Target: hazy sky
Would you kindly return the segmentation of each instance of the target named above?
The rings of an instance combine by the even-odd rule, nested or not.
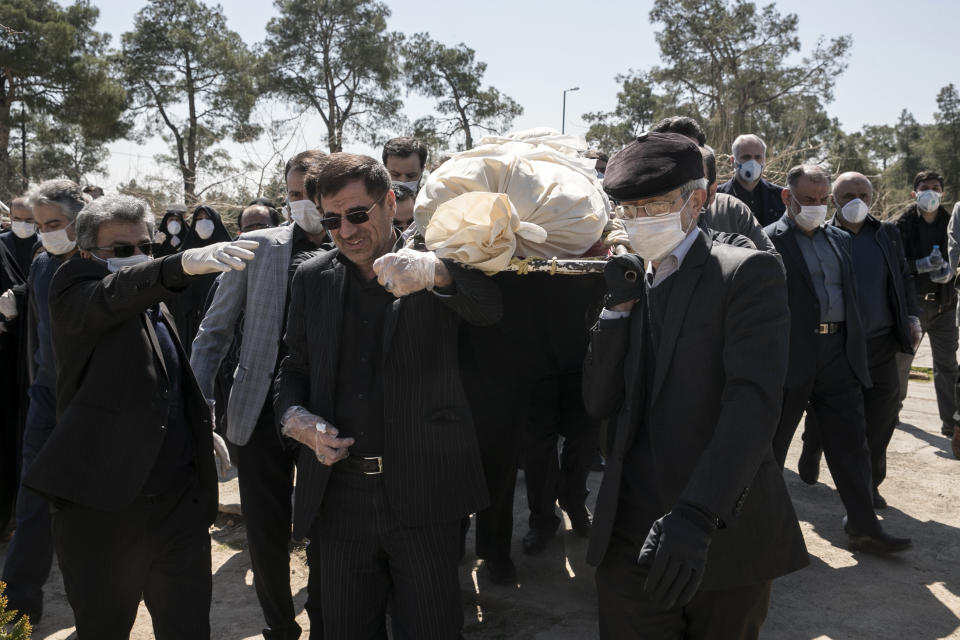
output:
[[[477,59],[488,64],[485,81],[521,103],[525,114],[514,123],[517,130],[545,125],[560,129],[563,89],[578,86],[581,90],[567,94],[567,133],[584,133],[587,127],[581,118],[582,113],[614,108],[618,86],[613,77],[632,68],[643,69],[659,63],[659,52],[648,16],[652,0],[610,0],[588,2],[512,0],[457,1],[391,0],[389,27],[402,33],[429,32],[432,38],[450,46],[463,42],[475,50]],[[847,71],[838,79],[834,101],[825,107],[849,132],[867,124],[894,123],[902,109],[909,109],[920,122],[932,122],[938,89],[952,82],[960,84],[956,62],[960,57],[960,41],[954,32],[960,21],[960,1],[941,0],[853,2],[830,0],[777,2],[780,13],[797,13],[803,53],[811,50],[817,38],[851,34],[854,40]],[[103,182],[109,187],[142,173],[155,173],[152,155],[165,150],[161,141],[140,145],[121,141],[111,145],[110,175]],[[273,6],[263,1],[225,0],[221,3],[230,25],[250,44],[264,40],[266,23],[275,13]],[[134,14],[146,3],[135,0],[92,0],[101,11],[98,29],[114,34],[113,44],[118,46],[120,34],[132,28]],[[322,128],[311,122],[298,142],[303,148],[322,145]],[[430,102],[416,96],[407,97],[406,113],[411,120],[429,111]],[[347,150],[370,152],[368,148],[348,143]]]

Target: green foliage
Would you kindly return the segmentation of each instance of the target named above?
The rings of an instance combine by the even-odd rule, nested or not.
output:
[[[326,142],[331,152],[342,151],[347,132],[370,142],[381,139],[384,126],[398,119],[401,102],[398,98],[398,48],[401,38],[397,33],[387,31],[386,20],[391,13],[385,4],[372,0],[276,0],[274,4],[280,15],[267,23],[268,40],[263,45],[263,68],[266,87],[273,96],[319,113],[327,129]]]
[[[23,616],[15,623],[13,623],[17,616],[17,610],[7,610],[8,599],[4,592],[6,588],[6,583],[0,581],[0,640],[30,640],[32,633],[32,627],[27,616]]]
[[[64,8],[52,0],[4,0],[0,5],[0,22],[6,29],[0,30],[0,195],[12,194],[23,189],[31,175],[22,173],[22,157],[11,163],[11,150],[20,148],[24,141],[22,132],[11,136],[11,130],[19,125],[26,127],[28,156],[35,154],[43,156],[35,164],[45,176],[49,173],[49,162],[52,157],[89,157],[107,142],[126,135],[130,123],[122,118],[127,99],[123,86],[114,79],[115,72],[105,53],[110,37],[93,30],[100,11],[84,0]],[[79,137],[81,150],[66,148],[76,143],[59,138],[55,133],[68,133]],[[89,166],[88,161],[73,163],[72,170]]]
[[[487,67],[485,63],[475,61],[475,51],[462,43],[452,48],[431,39],[427,33],[417,33],[403,47],[404,62],[403,69],[409,88],[438,100],[435,107],[441,117],[420,121],[420,129],[432,131],[432,136],[449,141],[462,138],[463,143],[457,145],[461,150],[474,147],[473,129],[497,133],[507,130],[517,116],[522,115],[523,109],[518,103],[491,86],[484,89],[481,84]]]
[[[254,140],[260,129],[250,123],[250,114],[258,97],[255,81],[256,58],[237,33],[229,29],[220,5],[210,7],[194,0],[153,0],[135,15],[134,29],[122,36],[122,50],[119,60],[143,134],[150,135],[161,133],[171,147],[172,156],[159,159],[174,166],[182,174],[184,195],[188,202],[196,201],[198,177],[201,172],[218,174],[224,170],[222,152],[216,151],[216,145],[229,137],[239,142]]]
[[[935,123],[931,129],[933,134],[930,144],[930,153],[933,164],[944,177],[946,188],[950,189],[954,198],[960,191],[960,95],[953,83],[941,89],[936,98],[938,110],[934,115]]]
[[[596,112],[583,114],[583,119],[590,125],[586,137],[589,144],[610,154],[619,149],[653,124],[658,113],[662,111],[663,99],[654,93],[654,87],[648,73],[631,70],[626,74],[620,74],[614,79],[623,86],[617,95],[617,105],[613,112]]]

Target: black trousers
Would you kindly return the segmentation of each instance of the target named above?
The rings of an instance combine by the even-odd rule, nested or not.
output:
[[[899,393],[900,389],[897,361],[900,345],[891,332],[868,340],[867,345],[869,371],[873,386],[863,391],[867,443],[870,454],[870,463],[873,486],[878,487],[886,477],[886,451],[896,427],[900,401]],[[815,449],[822,449],[815,412],[808,412],[805,423],[804,446]]]
[[[367,640],[387,638],[385,618],[388,599],[391,603],[392,635],[396,640],[448,640],[459,638],[463,622],[458,573],[460,521],[420,525],[403,524],[389,504],[382,476],[333,470],[306,550],[311,569],[309,590],[319,589],[323,612],[323,637],[329,640]],[[314,561],[323,571],[313,571]]]
[[[665,609],[650,600],[643,589],[648,570],[638,566],[635,560],[640,550],[632,543],[615,533],[605,556],[596,573],[599,605],[599,637],[603,640],[633,640],[641,638],[645,640],[756,640],[767,613],[772,582],[735,588],[697,592],[687,606]]]
[[[254,586],[267,626],[263,636],[269,640],[297,640],[302,630],[295,620],[295,614],[290,585],[289,550],[292,515],[291,497],[294,480],[294,450],[285,450],[275,427],[272,402],[267,400],[249,441],[244,445],[237,447],[236,456],[240,497],[254,578]]]
[[[781,414],[773,444],[776,461],[783,468],[790,445],[803,412],[807,410],[814,415],[818,438],[822,444],[827,463],[852,527],[859,533],[870,535],[876,534],[881,530],[872,506],[873,487],[870,466],[870,456],[867,446],[862,387],[850,366],[845,351],[845,332],[817,337],[817,369],[811,372],[804,385],[795,388],[787,387],[784,391]]]
[[[134,623],[141,594],[152,617],[154,636],[157,640],[207,640],[210,636],[209,614],[212,590],[210,537],[208,531],[209,517],[197,494],[195,481],[152,499],[138,499],[130,505],[115,511],[103,511],[72,504],[53,513],[53,539],[68,599],[75,616],[78,640],[127,640]]]
[[[918,301],[922,312],[921,324],[931,347],[933,363],[933,376],[941,425],[950,428],[954,424],[953,417],[957,407],[955,398],[958,373],[957,351],[958,347],[958,328],[956,322],[956,308],[952,306],[941,310],[937,302]],[[913,358],[911,354],[899,354],[898,361],[901,387],[900,392],[900,404],[905,399],[908,391],[909,373]]]
[[[599,424],[586,413],[582,398],[582,372],[576,371],[543,378],[533,387],[526,423],[526,440],[523,457],[528,501],[530,509],[529,525],[532,530],[555,531],[561,522],[554,509],[555,501],[567,512],[583,507],[588,494],[586,482],[598,451]],[[562,435],[564,439],[562,451],[558,459],[558,439]]]

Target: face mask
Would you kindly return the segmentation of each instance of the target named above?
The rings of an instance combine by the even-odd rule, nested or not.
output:
[[[213,221],[208,219],[200,219],[194,226],[195,230],[199,238],[203,240],[209,239],[212,235],[215,227]]]
[[[938,192],[930,190],[919,191],[917,195],[917,204],[920,209],[925,212],[933,212],[940,206],[941,196]]]
[[[310,234],[318,234],[323,232],[324,228],[321,221],[322,217],[313,202],[309,200],[299,200],[288,203],[291,219],[306,232]]]
[[[605,174],[603,173],[605,172],[597,171],[596,170],[597,177],[599,180],[603,180]]]
[[[182,228],[180,222],[174,219],[168,221],[166,227],[167,233],[173,236],[178,236]]]
[[[132,266],[152,260],[152,257],[144,254],[137,254],[124,258],[109,258],[105,260],[95,255],[91,254],[92,257],[98,261],[105,263],[109,271],[113,273],[117,272],[124,267]]]
[[[827,205],[800,205],[797,203],[800,207],[800,212],[795,215],[795,222],[803,229],[809,231],[822,226],[826,218],[827,209]]]
[[[69,238],[66,230],[76,222],[73,221],[65,227],[54,231],[38,234],[45,250],[52,255],[63,255],[73,250],[76,246],[76,241]]]
[[[11,225],[11,229],[16,236],[21,239],[25,239],[33,236],[36,232],[36,224],[34,223],[22,221],[13,221]]]
[[[419,180],[415,181],[409,182],[393,181],[392,180],[392,184],[397,185],[401,185],[411,190],[415,195],[418,191],[419,185]]]
[[[738,174],[744,181],[751,182],[758,180],[761,174],[763,166],[757,160],[750,160],[744,163],[743,163],[738,166]]]
[[[670,254],[683,241],[687,234],[682,227],[681,214],[686,205],[686,201],[679,211],[653,217],[640,217],[633,219],[622,220],[632,247],[636,253],[646,260],[654,262],[658,262]]]
[[[841,212],[843,219],[853,224],[857,224],[863,221],[866,217],[870,207],[860,199],[858,198],[849,202],[842,207]]]

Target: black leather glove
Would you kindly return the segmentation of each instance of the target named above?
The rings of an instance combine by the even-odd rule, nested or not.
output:
[[[654,522],[647,536],[637,560],[638,564],[649,566],[649,572],[644,585],[644,591],[665,609],[687,605],[698,590],[703,578],[709,547],[717,527],[716,519],[697,507],[681,503],[672,511]]]
[[[643,293],[645,269],[641,258],[634,254],[625,254],[613,257],[608,260],[604,269],[604,277],[606,282],[607,292],[604,301],[604,306],[609,308],[619,304],[640,298]]]

